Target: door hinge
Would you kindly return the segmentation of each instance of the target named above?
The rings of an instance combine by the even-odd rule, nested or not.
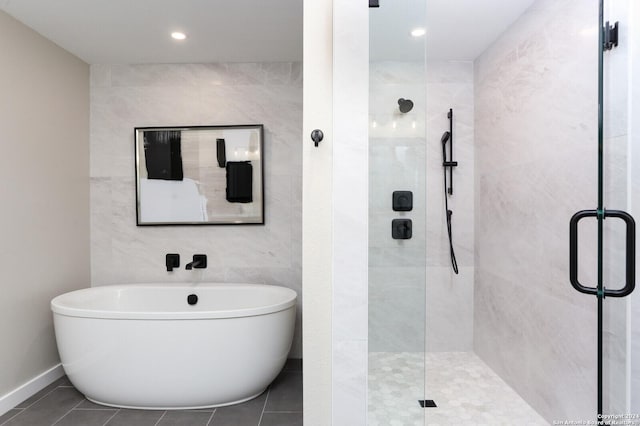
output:
[[[618,32],[619,24],[617,21],[612,27],[607,20],[603,29],[604,35],[603,48],[605,51],[612,50],[613,48],[618,46]]]

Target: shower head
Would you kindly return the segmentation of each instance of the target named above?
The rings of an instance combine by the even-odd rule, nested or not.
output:
[[[445,131],[441,138],[441,142],[443,145],[447,143],[449,140],[451,136],[451,134],[449,131]]]
[[[398,101],[399,108],[401,113],[406,113],[412,110],[412,109],[414,105],[412,101],[408,99],[400,98]]]

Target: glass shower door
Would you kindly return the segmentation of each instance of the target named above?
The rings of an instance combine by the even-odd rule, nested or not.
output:
[[[370,9],[370,44],[369,367],[369,424],[547,424],[553,421],[595,421],[598,413],[623,414],[638,411],[633,392],[640,380],[631,373],[639,370],[632,354],[638,352],[632,301],[610,293],[633,281],[633,272],[627,265],[634,248],[632,221],[623,212],[632,208],[636,159],[631,141],[632,67],[636,50],[630,35],[636,31],[637,4],[628,0],[604,0],[603,22],[599,22],[600,0],[581,0],[504,2],[500,27],[483,2],[469,2],[463,10],[441,0],[380,1],[380,7]],[[606,21],[619,23],[618,44],[606,40]],[[411,210],[393,209],[394,191],[397,197],[413,196]],[[573,231],[569,227],[571,216],[583,208],[591,211]],[[570,283],[570,276],[595,289],[587,295],[577,293]],[[580,234],[575,260],[569,256],[571,232]],[[418,409],[417,399],[433,399],[438,408]],[[456,262],[452,258],[447,230],[451,225]],[[601,332],[601,373],[598,381],[598,336]],[[598,324],[598,304],[602,306],[600,331]],[[410,218],[411,238],[406,238]]]
[[[369,173],[369,322],[368,425],[424,425],[424,411],[419,402],[425,399],[425,375],[424,352],[425,343],[426,205],[426,82],[424,33],[420,34],[425,28],[425,2],[413,0],[386,1],[370,11]]]

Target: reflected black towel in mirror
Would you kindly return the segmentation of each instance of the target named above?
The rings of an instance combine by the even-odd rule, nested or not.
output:
[[[183,180],[183,167],[181,153],[181,131],[144,131],[144,141],[145,163],[147,171],[147,178],[152,179],[175,180]]]
[[[217,158],[218,164],[220,168],[225,168],[226,164],[226,156],[225,139],[219,139],[221,138],[217,139],[216,140],[216,146]]]
[[[252,194],[252,185],[253,167],[249,161],[245,161],[241,162],[226,162],[226,180],[227,184],[226,193],[226,198],[228,202],[245,203],[249,203],[253,201]]]

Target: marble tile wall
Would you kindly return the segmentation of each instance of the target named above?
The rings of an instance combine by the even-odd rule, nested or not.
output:
[[[298,291],[298,325],[291,356],[301,357],[300,321],[301,273],[301,187],[302,157],[300,143],[302,127],[302,69],[300,63],[221,63],[215,64],[141,65],[95,65],[91,66],[90,134],[91,216],[91,270],[93,286],[132,282],[239,282],[262,283],[286,286]],[[135,217],[134,148],[133,129],[137,126],[222,125],[228,124],[264,124],[266,224],[262,226],[137,227]],[[184,266],[194,253],[207,253],[208,269],[186,272]],[[171,273],[165,272],[164,255],[170,252],[180,253],[183,267]]]
[[[473,344],[474,180],[473,143],[473,63],[467,62],[429,61],[426,66],[422,63],[380,62],[370,64],[370,138],[369,161],[370,172],[369,195],[369,350],[418,352],[427,351],[469,351]],[[449,108],[454,109],[454,159],[460,163],[454,171],[454,193],[449,199],[449,207],[453,212],[453,239],[461,274],[456,276],[451,269],[444,211],[444,188],[442,162],[441,135],[450,128],[447,116]],[[413,220],[413,237],[409,240],[392,240],[391,235],[391,220],[402,216]],[[391,203],[393,190],[409,190],[413,192],[414,209],[410,212],[393,212]],[[414,109],[406,114],[399,113],[398,98],[408,98],[414,102]]]
[[[475,62],[476,206],[474,348],[481,358],[548,420],[591,419],[596,411],[596,299],[576,292],[568,282],[568,226],[570,217],[578,210],[597,208],[597,1],[567,0],[538,0],[486,51]],[[619,50],[606,58],[605,141],[605,207],[612,209],[625,209],[627,205],[626,54]],[[626,300],[605,300],[606,356],[605,389],[606,411],[625,412],[626,388]],[[589,285],[595,284],[595,220],[580,226],[580,281]],[[624,277],[620,275],[622,227],[608,220],[605,280],[615,287]],[[562,41],[552,36],[553,29],[560,26],[565,29]]]
[[[366,76],[369,65],[368,37],[369,10],[355,1],[333,1],[333,137],[332,184],[333,205],[332,224],[333,275],[332,290],[333,304],[331,321],[332,335],[332,425],[366,425],[367,401],[368,331],[367,326],[368,298],[368,223],[367,219],[369,178],[368,167],[368,92],[369,82]]]
[[[605,161],[604,186],[604,199],[606,209],[630,210],[628,187],[630,162],[628,154],[629,146],[628,112],[629,92],[629,53],[631,52],[629,40],[629,12],[630,2],[626,0],[605,1],[604,20],[619,21],[619,46],[604,54],[604,157]],[[627,378],[630,373],[628,366],[628,307],[630,299],[610,298],[605,300],[604,337],[604,402],[610,413],[629,413],[628,400],[628,382]],[[604,279],[606,288],[621,288],[625,280],[625,226],[621,220],[610,220],[605,225],[605,272]]]

